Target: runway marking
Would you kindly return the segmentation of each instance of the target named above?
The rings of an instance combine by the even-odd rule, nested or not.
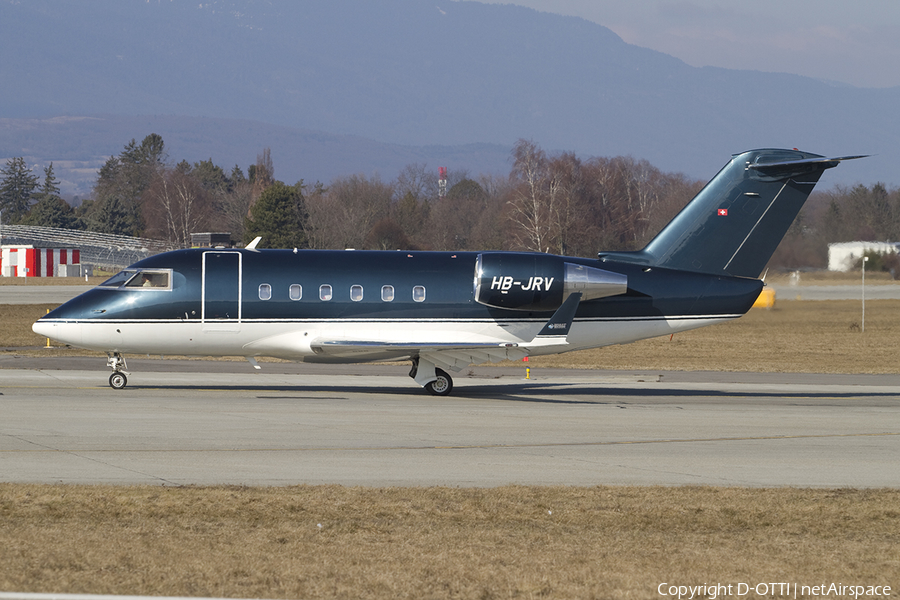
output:
[[[0,450],[0,454],[25,453],[58,452],[76,455],[91,453],[170,453],[239,452],[295,452],[340,451],[407,450],[446,450],[540,448],[545,447],[573,447],[662,444],[743,441],[784,440],[797,439],[824,439],[870,437],[887,437],[900,436],[900,432],[823,434],[793,435],[725,437],[713,438],[683,438],[644,440],[582,442],[559,442],[516,444],[497,444],[398,446],[368,446],[346,447],[336,446],[281,448],[222,448],[200,449],[172,449],[118,450],[96,449],[63,450],[44,447],[37,450]],[[9,436],[23,442],[35,443],[17,436]]]

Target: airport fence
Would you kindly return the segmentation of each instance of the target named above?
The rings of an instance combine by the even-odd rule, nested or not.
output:
[[[29,245],[42,248],[79,248],[82,268],[90,268],[116,271],[149,256],[178,248],[177,246],[161,240],[75,230],[34,226],[12,225],[3,225],[0,231],[0,242],[4,245]]]

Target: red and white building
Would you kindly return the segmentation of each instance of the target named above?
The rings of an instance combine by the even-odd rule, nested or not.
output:
[[[35,248],[29,245],[5,245],[0,247],[0,274],[4,277],[51,277],[80,276],[80,249],[58,248]]]

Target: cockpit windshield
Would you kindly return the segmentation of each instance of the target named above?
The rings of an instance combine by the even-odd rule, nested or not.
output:
[[[125,269],[99,285],[105,287],[120,289],[161,289],[166,290],[171,289],[171,270]]]

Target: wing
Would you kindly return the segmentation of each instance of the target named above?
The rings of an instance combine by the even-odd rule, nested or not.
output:
[[[309,345],[317,355],[334,359],[353,360],[372,360],[414,357],[432,362],[437,366],[457,372],[469,365],[508,360],[520,360],[530,354],[536,348],[558,347],[561,352],[568,346],[567,336],[582,296],[581,292],[570,295],[535,337],[530,341],[521,343],[478,335],[478,340],[434,341],[424,339],[417,341],[391,341],[367,339],[316,339]]]
[[[529,354],[529,349],[516,343],[499,340],[478,343],[422,341],[416,342],[389,342],[373,340],[336,340],[320,339],[312,342],[311,347],[317,355],[334,359],[355,360],[369,360],[400,359],[419,356],[430,360],[439,366],[457,371],[471,364],[478,364],[486,362],[499,362],[505,360],[519,360]]]

